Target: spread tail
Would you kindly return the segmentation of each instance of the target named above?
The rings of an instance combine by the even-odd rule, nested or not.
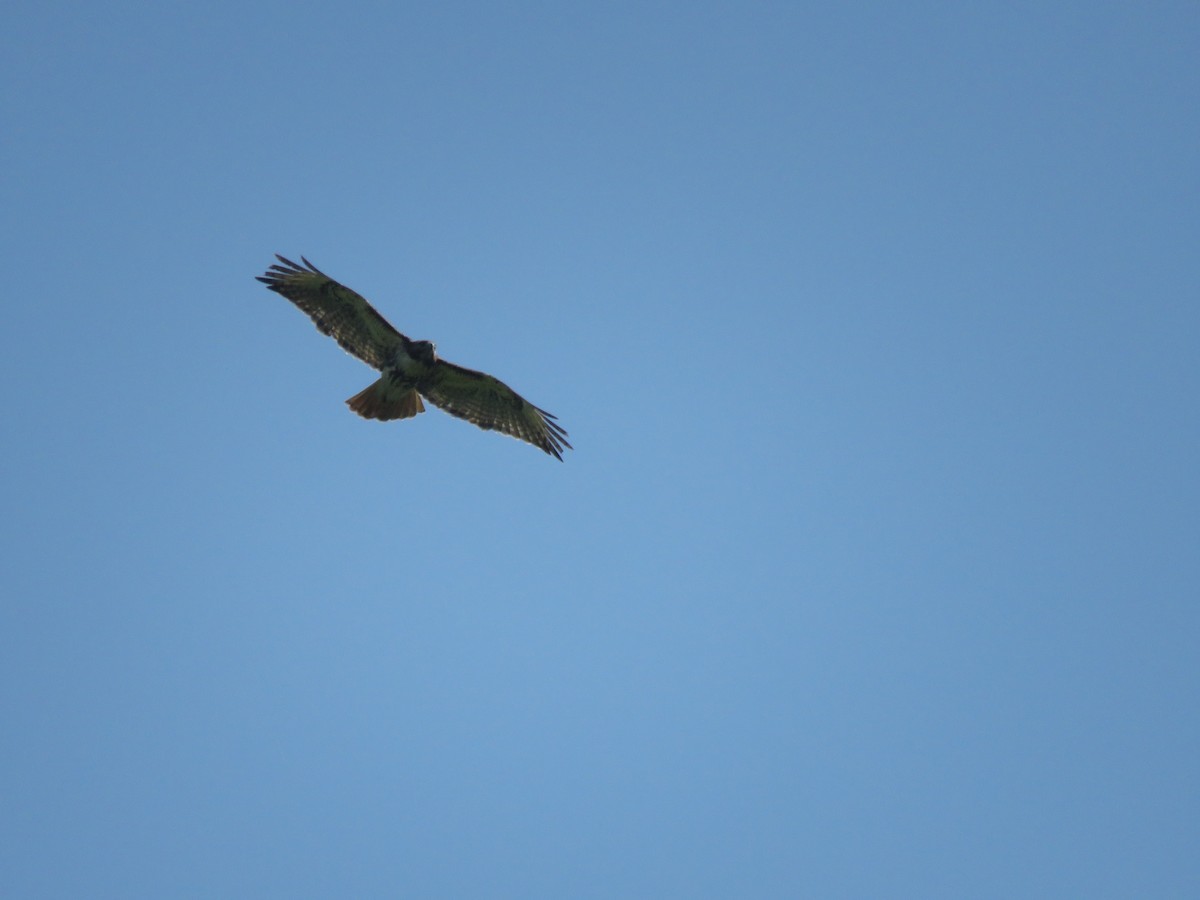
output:
[[[351,410],[365,418],[385,421],[412,417],[424,411],[424,406],[419,393],[411,385],[403,384],[385,375],[379,380],[346,401]]]

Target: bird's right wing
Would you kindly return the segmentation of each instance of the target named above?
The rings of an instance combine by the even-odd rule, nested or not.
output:
[[[406,344],[408,339],[387,322],[361,295],[328,277],[303,257],[301,266],[277,254],[280,264],[271,265],[265,274],[256,278],[292,302],[307,314],[322,333],[332,336],[343,349],[379,370],[393,358],[397,347]]]

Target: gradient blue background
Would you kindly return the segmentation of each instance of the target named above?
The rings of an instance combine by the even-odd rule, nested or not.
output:
[[[1200,13],[1194,3],[792,3],[39,3],[10,3],[0,35],[4,389],[0,783],[0,893],[7,897],[1178,897],[1200,893],[1200,423]],[[407,335],[436,340],[445,358],[491,372],[560,417],[577,449],[564,463],[436,412],[388,426],[356,419],[342,403],[374,377],[254,279],[277,253],[304,255],[369,298]]]

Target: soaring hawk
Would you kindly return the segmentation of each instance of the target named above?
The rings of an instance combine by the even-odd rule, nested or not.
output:
[[[443,410],[487,430],[496,430],[524,441],[561,460],[563,448],[570,448],[565,430],[557,424],[553,415],[531,404],[494,377],[438,359],[432,341],[414,341],[397,331],[361,296],[322,273],[302,256],[303,266],[277,255],[278,262],[257,279],[295,304],[312,319],[320,331],[335,338],[342,348],[382,373],[377,381],[346,401],[352,411],[365,418],[383,420],[410,418],[424,411],[422,396]]]

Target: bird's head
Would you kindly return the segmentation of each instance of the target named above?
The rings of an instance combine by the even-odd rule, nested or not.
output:
[[[436,346],[433,342],[425,340],[411,342],[409,350],[411,356],[415,359],[429,365],[435,364],[436,358]]]

